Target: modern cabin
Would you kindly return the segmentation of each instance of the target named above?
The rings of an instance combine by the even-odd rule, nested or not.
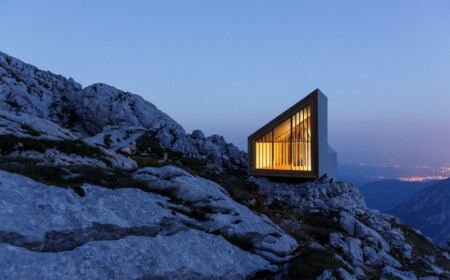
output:
[[[325,175],[329,178],[335,178],[337,166],[337,153],[328,145],[327,108],[327,98],[318,88],[303,99],[248,137],[248,153],[249,161],[248,174],[254,176],[286,177],[312,179],[319,178]]]

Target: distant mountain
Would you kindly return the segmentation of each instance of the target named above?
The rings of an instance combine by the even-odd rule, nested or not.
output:
[[[398,180],[381,180],[368,183],[359,187],[358,187],[365,199],[367,206],[386,213],[391,210],[396,206],[410,199],[413,195],[434,183],[436,181],[422,182],[406,182]]]
[[[414,195],[410,200],[394,208],[391,212],[393,214],[400,218],[405,223],[411,225],[433,240],[437,244],[444,244],[450,237],[450,179],[439,181]]]

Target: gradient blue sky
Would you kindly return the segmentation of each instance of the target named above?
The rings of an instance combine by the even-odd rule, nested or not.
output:
[[[450,1],[421,1],[401,0],[363,1],[96,1],[0,0],[0,50],[43,69],[74,78],[84,86],[101,82],[141,95],[178,121],[189,132],[199,127],[207,134],[218,133],[245,150],[247,136],[314,89],[319,87],[329,98],[329,141],[338,152],[340,162],[359,162],[369,164],[381,164],[392,162],[403,165],[450,165]]]

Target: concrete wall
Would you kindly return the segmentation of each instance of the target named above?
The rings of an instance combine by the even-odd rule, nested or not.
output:
[[[337,163],[337,155],[335,151],[329,146],[328,141],[328,114],[327,97],[318,89],[317,103],[318,102],[318,163],[318,178],[326,174],[330,178],[336,179]]]

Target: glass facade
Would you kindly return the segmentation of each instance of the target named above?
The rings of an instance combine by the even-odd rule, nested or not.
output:
[[[260,138],[256,142],[256,169],[290,170],[301,171],[312,171],[311,152],[311,106],[309,105],[294,114],[285,121]]]

